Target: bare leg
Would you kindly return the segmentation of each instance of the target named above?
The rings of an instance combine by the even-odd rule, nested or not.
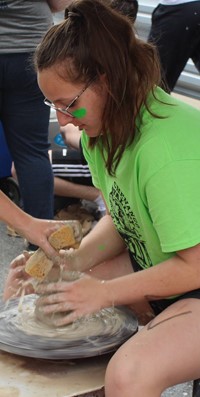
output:
[[[191,298],[177,302],[169,307],[154,319],[139,332],[125,343],[115,354],[112,358],[107,368],[105,389],[106,391],[106,397],[160,397],[161,393],[167,388],[176,384],[191,380],[200,377],[200,300]]]

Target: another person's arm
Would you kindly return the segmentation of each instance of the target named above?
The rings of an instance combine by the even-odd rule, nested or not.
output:
[[[17,206],[0,190],[0,220],[1,220],[12,227],[22,236],[32,243],[41,247],[49,257],[53,257],[57,255],[57,253],[52,247],[48,241],[48,238],[51,234],[54,231],[58,228],[59,222],[34,218],[28,214],[23,211]]]
[[[83,185],[63,179],[59,177],[54,177],[54,192],[57,196],[70,197],[94,201],[94,200],[98,198],[100,194],[99,190],[92,186]]]
[[[78,127],[77,127],[70,123],[67,124],[67,125],[59,127],[63,138],[67,146],[70,146],[71,148],[79,150],[80,146],[80,142],[81,132]]]

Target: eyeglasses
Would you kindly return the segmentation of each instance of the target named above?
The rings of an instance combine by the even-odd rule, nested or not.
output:
[[[74,118],[77,116],[73,115],[69,110],[69,108],[73,106],[74,104],[86,90],[89,86],[92,83],[90,82],[87,86],[83,88],[79,94],[71,101],[69,105],[68,105],[64,108],[56,107],[55,104],[46,98],[44,100],[44,104],[48,106],[56,111],[58,111],[64,114]]]

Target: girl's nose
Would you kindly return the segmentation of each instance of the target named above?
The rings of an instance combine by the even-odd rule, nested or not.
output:
[[[69,123],[73,123],[74,117],[69,115],[64,114],[58,111],[56,111],[56,115],[58,120],[58,122],[60,126],[63,126]]]

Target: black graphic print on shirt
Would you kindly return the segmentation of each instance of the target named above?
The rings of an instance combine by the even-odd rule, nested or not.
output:
[[[128,248],[130,253],[133,257],[139,266],[139,267],[143,269],[152,266],[152,263],[147,251],[144,241],[140,232],[140,227],[134,214],[126,198],[119,188],[116,182],[114,182],[112,189],[110,193],[110,199],[111,207],[110,212],[114,223],[118,231],[122,237],[126,244]]]

